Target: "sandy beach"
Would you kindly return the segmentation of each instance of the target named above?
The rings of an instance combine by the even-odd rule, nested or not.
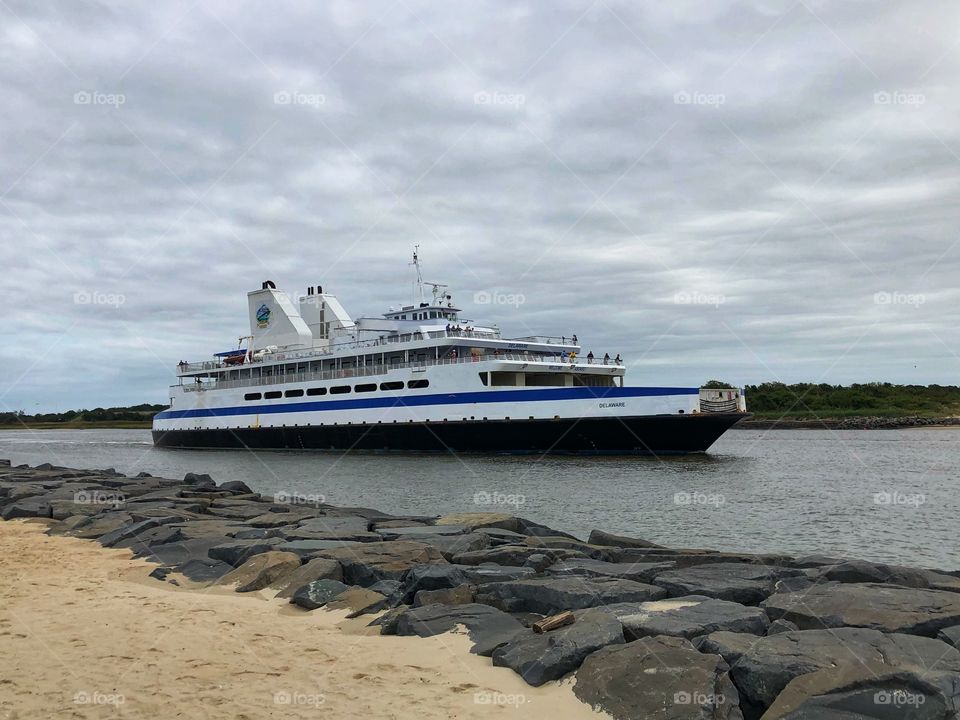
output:
[[[510,669],[492,667],[488,659],[469,654],[467,637],[451,633],[427,639],[375,636],[376,630],[365,627],[372,616],[346,621],[345,612],[300,610],[263,592],[238,594],[227,588],[176,587],[147,577],[155,565],[131,558],[130,550],[103,549],[97,542],[44,535],[44,521],[0,522],[0,717],[9,720],[56,717],[207,718],[480,718],[520,716],[527,718],[604,718],[574,698],[571,681],[532,688]]]

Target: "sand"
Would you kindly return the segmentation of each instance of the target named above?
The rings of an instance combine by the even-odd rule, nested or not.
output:
[[[270,597],[268,592],[239,594],[225,588],[181,588],[147,577],[155,565],[132,559],[130,551],[104,549],[95,542],[43,535],[44,525],[35,521],[0,522],[0,718],[239,718],[516,718],[605,718],[574,698],[571,680],[531,689],[510,669],[492,667],[489,659],[468,654],[469,640],[460,633],[426,639],[377,636],[366,625],[372,617],[346,620],[342,612],[303,611]]]

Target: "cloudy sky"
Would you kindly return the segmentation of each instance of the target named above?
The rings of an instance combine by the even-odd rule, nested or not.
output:
[[[427,279],[448,282],[469,317],[497,322],[508,335],[577,333],[587,350],[624,354],[637,384],[696,384],[715,376],[740,384],[766,381],[958,383],[960,357],[960,221],[960,9],[956,3],[798,0],[627,2],[622,0],[513,2],[116,2],[0,0],[0,221],[6,337],[0,348],[0,409],[35,411],[164,400],[176,362],[231,348],[247,328],[245,293],[269,278],[293,292],[318,283],[337,294],[352,315],[377,314],[411,297],[411,246],[419,242]]]

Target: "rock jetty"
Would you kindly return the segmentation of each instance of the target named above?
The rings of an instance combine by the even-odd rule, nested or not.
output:
[[[111,548],[126,548],[158,565],[151,575],[157,582],[219,584],[243,592],[267,592],[309,612],[324,608],[345,609],[350,617],[368,616],[382,634],[425,637],[453,631],[468,634],[473,652],[514,671],[534,686],[574,676],[576,696],[596,709],[620,719],[777,720],[908,717],[917,720],[946,720],[960,717],[960,573],[878,564],[850,558],[723,553],[705,549],[674,549],[597,530],[585,541],[523,518],[497,513],[462,513],[444,516],[399,516],[366,507],[337,507],[300,496],[263,497],[238,480],[218,484],[208,475],[189,473],[181,480],[43,465],[14,467],[0,459],[0,515],[5,520],[28,518],[44,520],[49,534],[89,539]]]

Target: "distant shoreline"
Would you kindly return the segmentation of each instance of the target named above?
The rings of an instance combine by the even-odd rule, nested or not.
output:
[[[153,421],[90,421],[68,422],[28,422],[0,425],[0,431],[9,430],[62,430],[85,429],[150,429]]]
[[[761,429],[811,429],[858,430],[896,429],[960,427],[960,417],[937,417],[905,416],[901,417],[854,416],[848,417],[798,418],[759,418],[755,417],[739,421],[732,429],[748,430]]]

